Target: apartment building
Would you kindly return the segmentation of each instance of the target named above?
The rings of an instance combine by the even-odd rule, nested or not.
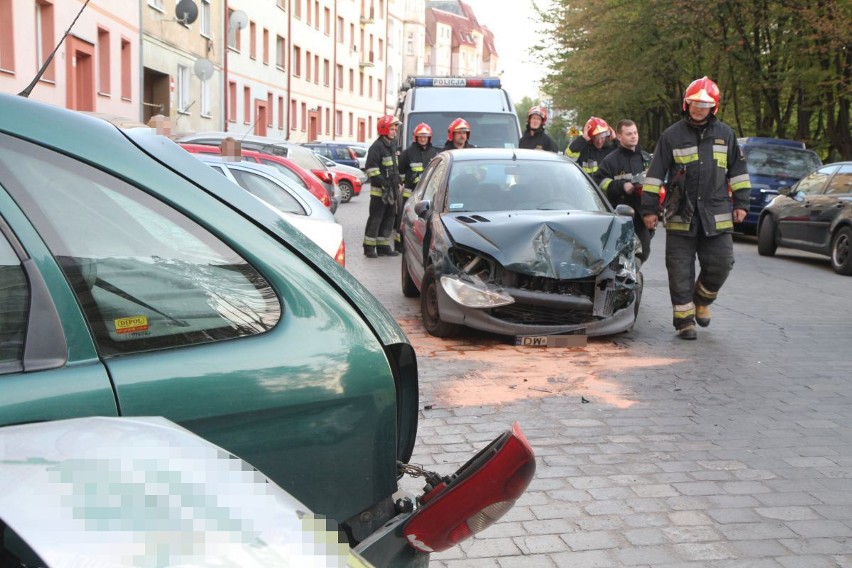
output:
[[[81,14],[82,1],[0,0],[0,91],[17,93],[28,90],[30,98],[55,105],[83,111],[95,111],[139,120],[141,78],[139,73],[140,57],[140,12],[138,0],[92,0]],[[31,85],[39,70],[58,46],[58,50],[38,82]],[[79,14],[71,34],[59,45],[65,32]]]
[[[496,74],[499,62],[499,58],[494,43],[493,33],[486,27],[479,23],[472,8],[462,0],[429,0],[426,5],[425,16],[425,55],[424,70],[427,75],[479,76]]]

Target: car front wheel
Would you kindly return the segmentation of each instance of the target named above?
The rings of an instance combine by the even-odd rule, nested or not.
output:
[[[341,192],[341,201],[344,203],[349,203],[353,195],[353,189],[352,184],[348,181],[339,181],[339,188]]]
[[[438,299],[438,292],[437,288],[439,285],[435,277],[434,268],[431,267],[426,270],[422,283],[421,296],[421,315],[424,326],[429,334],[438,337],[451,337],[457,334],[459,330],[458,325],[441,321],[439,312]]]
[[[831,261],[832,267],[838,274],[845,275],[852,275],[852,236],[852,228],[848,227],[842,227],[837,232],[832,239],[831,252]]]
[[[758,236],[758,253],[762,256],[773,256],[777,249],[775,222],[771,216],[767,215],[760,224]]]

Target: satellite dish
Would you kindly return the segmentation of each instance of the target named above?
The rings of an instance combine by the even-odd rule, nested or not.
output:
[[[178,0],[176,7],[176,11],[175,18],[181,23],[185,25],[190,25],[198,18],[198,8],[192,0]]]
[[[231,13],[229,17],[228,26],[229,30],[240,30],[244,28],[248,25],[248,18],[245,12],[241,10],[236,10]]]
[[[210,79],[213,75],[214,71],[214,67],[210,60],[203,58],[195,61],[193,68],[193,72],[200,80],[204,81]]]

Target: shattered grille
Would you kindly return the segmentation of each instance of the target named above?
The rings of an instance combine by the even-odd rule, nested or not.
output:
[[[531,276],[509,271],[504,271],[502,275],[503,283],[506,286],[536,292],[552,293],[561,295],[584,296],[588,298],[593,298],[595,293],[595,286],[596,282],[595,278],[591,278],[571,280],[561,280],[537,276]]]
[[[550,306],[527,305],[515,303],[505,306],[491,309],[491,315],[496,318],[511,323],[530,325],[569,325],[590,323],[602,319],[589,313],[584,313],[574,310],[557,310]]]

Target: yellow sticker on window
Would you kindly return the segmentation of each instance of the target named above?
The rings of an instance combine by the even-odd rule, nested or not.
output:
[[[145,331],[149,329],[147,317],[143,315],[135,316],[120,318],[114,320],[115,329],[117,334],[122,334]]]

